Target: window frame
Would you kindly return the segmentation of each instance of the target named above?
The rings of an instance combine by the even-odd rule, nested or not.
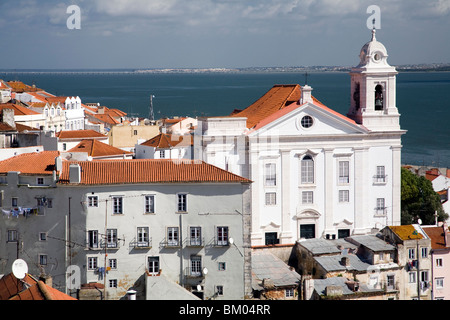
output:
[[[265,195],[265,205],[268,206],[275,206],[277,203],[277,199],[276,201],[277,195],[277,193],[275,192],[266,192]]]
[[[338,184],[343,185],[349,184],[350,182],[350,161],[348,160],[339,160],[338,163]]]
[[[277,171],[276,173],[277,168],[276,163],[272,162],[268,163],[265,163],[264,168],[264,185],[270,187],[275,187],[277,184]]]
[[[177,212],[186,213],[188,212],[188,200],[187,193],[177,193]]]
[[[160,270],[160,257],[158,256],[148,256],[147,259],[147,269],[148,273],[154,275],[159,274]]]
[[[124,209],[123,202],[123,196],[112,196],[112,204],[113,214],[118,215],[122,215],[124,212],[123,207]]]
[[[314,192],[310,190],[306,190],[308,191],[302,191],[302,204],[313,204],[314,202]]]
[[[148,214],[154,214],[155,212],[155,195],[145,195],[144,202],[145,200],[145,213]]]
[[[315,162],[313,157],[309,154],[308,154],[303,157],[302,158],[300,162],[300,173],[301,177],[300,181],[302,185],[309,184],[314,184],[315,182]]]
[[[350,202],[350,195],[349,190],[339,190],[338,193],[338,197],[339,203],[346,203]]]
[[[99,205],[98,196],[94,195],[89,195],[87,198],[88,207],[98,207]]]
[[[180,231],[178,226],[170,226],[169,228],[168,226],[166,231],[167,237],[167,246],[172,247],[176,247],[180,245]]]
[[[229,227],[227,226],[217,226],[216,229],[216,244],[219,246],[228,246],[229,244]]]

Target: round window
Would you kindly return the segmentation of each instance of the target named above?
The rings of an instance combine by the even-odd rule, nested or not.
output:
[[[310,128],[313,124],[313,119],[312,117],[307,115],[308,116],[304,116],[301,120],[301,124],[303,128]]]
[[[377,52],[374,56],[374,60],[377,61],[379,61],[381,59],[381,55],[378,53]]]

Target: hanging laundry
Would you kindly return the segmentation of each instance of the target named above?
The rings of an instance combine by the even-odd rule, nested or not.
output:
[[[11,215],[11,210],[7,210],[1,209],[4,216],[7,216],[8,220]]]

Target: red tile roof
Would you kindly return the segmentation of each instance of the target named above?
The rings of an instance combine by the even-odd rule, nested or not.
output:
[[[6,103],[4,104],[0,104],[0,112],[4,109],[10,109],[14,110],[14,114],[15,116],[22,115],[34,115],[41,114],[37,112],[29,109],[25,107],[16,104],[10,103]]]
[[[83,161],[72,162],[66,161],[63,162],[63,171],[61,175],[60,183],[69,183],[69,166],[72,164],[79,164],[81,168],[81,185],[117,184],[156,183],[200,183],[205,182],[246,183],[250,182],[249,180],[204,162],[196,160],[171,160],[139,159],[137,160],[105,160]]]
[[[423,226],[422,228],[431,240],[431,245],[432,249],[450,249],[450,247],[446,247],[444,230],[442,226],[438,227],[433,227]]]
[[[94,139],[83,139],[78,145],[71,149],[66,152],[87,152],[89,156],[96,157],[114,156],[121,155],[132,155],[133,153],[125,151],[115,147],[109,145]]]
[[[43,90],[32,86],[27,85],[24,83],[20,81],[7,81],[8,85],[13,89],[11,90],[18,93],[27,92],[32,92],[41,91]]]
[[[56,133],[56,138],[57,136],[60,140],[67,139],[88,139],[103,138],[107,138],[107,136],[100,133],[94,130],[63,130],[61,131]]]
[[[146,146],[153,147],[160,149],[165,149],[172,148],[178,146],[178,147],[185,146],[193,146],[193,135],[175,135],[162,133],[148,140],[141,144]]]
[[[51,175],[55,167],[55,158],[60,155],[59,151],[41,151],[43,152],[26,153],[1,161],[0,162],[0,174],[5,174],[11,171],[16,171],[20,172],[25,175]]]
[[[27,274],[21,282],[11,273],[0,279],[0,300],[78,300],[47,285],[43,282],[34,278]],[[24,286],[23,282],[27,283],[28,288]]]
[[[301,86],[297,84],[290,85],[276,85],[274,86],[260,98],[244,110],[234,110],[230,116],[233,117],[247,117],[247,128],[253,128],[255,130],[264,126],[301,106],[299,102],[301,97]],[[327,107],[314,97],[312,97],[313,101],[313,104],[328,112],[333,114],[344,120],[353,124],[357,124],[355,121]]]

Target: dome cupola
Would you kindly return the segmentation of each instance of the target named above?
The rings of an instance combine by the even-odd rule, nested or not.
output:
[[[376,40],[376,30],[374,27],[372,30],[372,37],[371,41],[367,42],[362,48],[359,55],[360,59],[359,67],[366,66],[374,66],[372,67],[380,66],[384,66],[382,67],[388,66],[387,61],[388,54],[386,49],[384,45],[380,42]]]

